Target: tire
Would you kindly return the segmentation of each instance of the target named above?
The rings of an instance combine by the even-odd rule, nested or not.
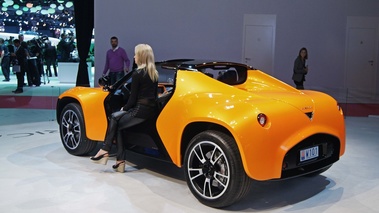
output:
[[[64,107],[59,121],[60,131],[60,135],[62,143],[67,152],[73,155],[79,156],[88,154],[96,147],[97,143],[91,140],[86,137],[85,124],[84,122],[82,110],[79,104],[75,103],[70,103]]]
[[[233,138],[221,132],[208,130],[200,133],[193,137],[189,145],[186,150],[184,162],[185,166],[185,175],[188,187],[192,193],[199,201],[205,205],[216,208],[222,208],[232,204],[243,198],[250,189],[251,180],[246,174],[244,170],[238,148]]]
[[[317,176],[322,173],[328,170],[332,165],[330,165],[328,166],[323,168],[319,170],[305,175],[305,177],[313,177]]]

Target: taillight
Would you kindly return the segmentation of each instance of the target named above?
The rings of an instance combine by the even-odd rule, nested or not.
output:
[[[337,104],[337,108],[338,110],[341,114],[342,115],[343,115],[343,111],[341,106]]]
[[[267,121],[267,116],[265,114],[261,113],[259,115],[258,113],[257,119],[259,124],[263,127],[266,125]]]

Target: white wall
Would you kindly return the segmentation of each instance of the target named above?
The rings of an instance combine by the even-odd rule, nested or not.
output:
[[[156,60],[163,60],[177,58],[199,58],[227,60],[241,62],[243,37],[243,14],[275,14],[277,18],[276,23],[276,38],[274,64],[274,76],[292,85],[291,77],[294,60],[302,46],[307,47],[309,52],[310,72],[305,83],[305,87],[324,88],[344,88],[346,26],[347,16],[370,16],[379,17],[379,1],[375,0],[237,0],[163,0],[156,1],[145,0],[95,0],[95,63],[96,69],[95,80],[99,77],[103,69],[106,50],[110,48],[109,38],[114,35],[119,37],[120,46],[125,48],[132,60],[133,56],[134,46],[139,43],[149,43],[155,51]]]

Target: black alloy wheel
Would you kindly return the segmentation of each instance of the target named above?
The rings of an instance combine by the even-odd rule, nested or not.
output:
[[[251,181],[244,171],[238,148],[233,138],[221,132],[209,130],[200,133],[192,139],[186,151],[184,161],[187,184],[194,196],[202,203],[210,207],[220,208],[228,206],[236,202],[246,195],[250,188]]]
[[[60,123],[59,121],[60,127],[60,134],[62,143],[64,147],[70,154],[78,156],[87,154],[93,150],[96,146],[96,142],[89,140],[86,136],[84,120],[82,110],[79,104],[75,103],[71,103],[66,105],[63,110],[61,114]]]

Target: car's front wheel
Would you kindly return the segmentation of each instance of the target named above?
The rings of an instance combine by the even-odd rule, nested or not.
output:
[[[64,107],[62,112],[59,123],[60,127],[60,135],[62,143],[64,147],[70,154],[78,156],[87,154],[93,150],[96,146],[96,142],[90,140],[86,137],[85,126],[82,110],[79,104],[75,103],[70,103]]]
[[[184,161],[187,184],[194,196],[202,203],[208,206],[219,208],[225,207],[234,203],[243,197],[249,191],[251,182],[250,178],[247,176],[244,170],[238,148],[233,138],[221,132],[208,130],[198,134],[194,137],[192,139],[186,151]]]

